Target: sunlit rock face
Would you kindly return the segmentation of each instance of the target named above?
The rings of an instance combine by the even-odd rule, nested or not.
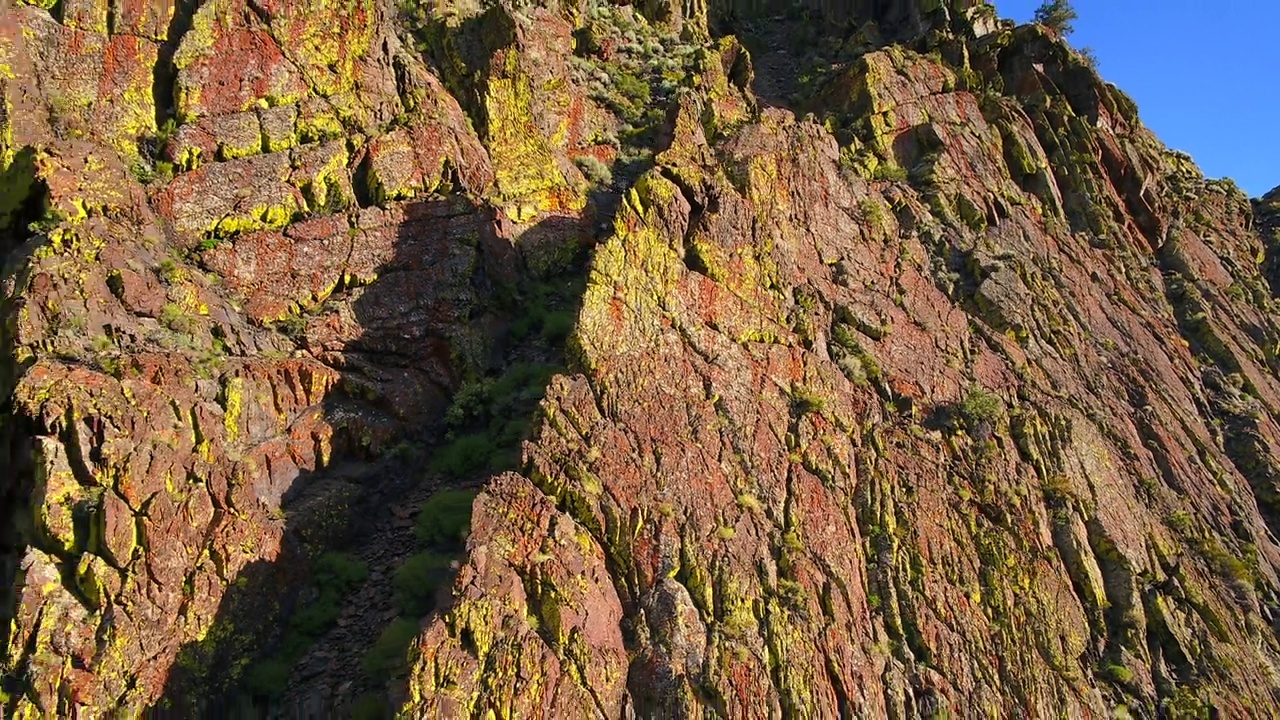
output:
[[[1277,191],[1252,202],[1228,181],[1213,181],[1143,128],[1135,104],[1046,29],[1003,22],[982,2],[700,0],[398,3],[218,2],[26,2],[0,9],[0,346],[0,479],[5,713],[24,718],[151,711],[181,716],[401,712],[414,717],[1043,717],[1272,716],[1280,703],[1276,613],[1280,474],[1280,328],[1275,319]]]

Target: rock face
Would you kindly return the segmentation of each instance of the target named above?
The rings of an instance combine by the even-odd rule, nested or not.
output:
[[[1206,180],[1186,156],[1166,150],[1141,124],[1134,104],[1045,29],[1000,22],[989,5],[967,1],[409,3],[216,0],[199,4],[83,1],[0,7],[0,228],[7,257],[0,293],[0,479],[5,713],[25,717],[143,711],[320,717],[370,706],[415,717],[692,717],[1273,716],[1280,707],[1280,458],[1279,189],[1252,203],[1228,181]],[[442,602],[398,602],[400,620],[379,601],[423,594],[399,525],[438,484],[481,481],[464,554]],[[399,633],[403,642],[354,681],[349,659]],[[417,540],[440,547],[458,539],[419,518]],[[332,551],[351,550],[375,570],[344,571]],[[543,398],[527,432],[522,412]],[[521,461],[502,464],[521,439]]]

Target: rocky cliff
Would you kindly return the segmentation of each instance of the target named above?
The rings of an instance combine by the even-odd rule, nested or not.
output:
[[[1001,22],[990,5],[969,0],[646,0],[640,1],[29,0],[0,7],[0,233],[6,258],[0,290],[0,556],[4,713],[20,718],[150,712],[158,716],[417,717],[1273,717],[1280,705],[1280,423],[1280,198],[1251,201],[1228,181],[1212,181],[1142,127],[1135,104],[1047,29]]]

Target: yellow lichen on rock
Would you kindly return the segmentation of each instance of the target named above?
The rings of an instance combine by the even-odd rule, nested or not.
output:
[[[532,114],[532,90],[529,79],[517,66],[514,53],[509,53],[503,75],[489,78],[483,99],[485,114],[485,140],[494,164],[496,201],[508,216],[517,223],[527,223],[546,213],[582,210],[586,206],[585,188],[573,188],[558,164],[546,138],[538,128]]]

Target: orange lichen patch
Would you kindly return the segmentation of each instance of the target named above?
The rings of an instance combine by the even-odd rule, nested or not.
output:
[[[611,145],[595,145],[582,148],[569,156],[573,159],[585,156],[593,157],[598,160],[606,164],[611,164],[618,158],[618,149]]]

